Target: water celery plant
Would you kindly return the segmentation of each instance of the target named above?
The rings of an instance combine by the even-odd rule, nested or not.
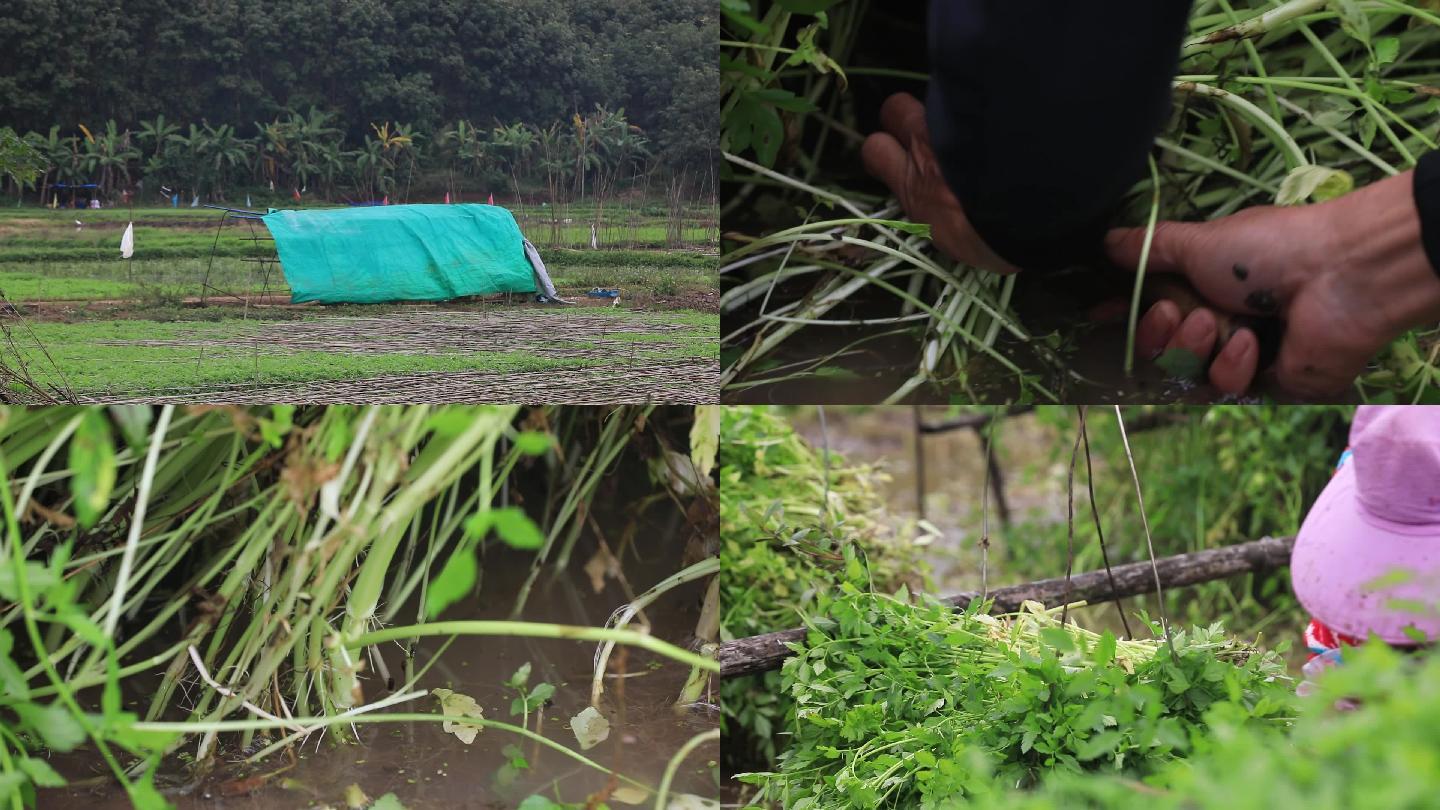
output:
[[[1110,399],[1118,392],[1094,388],[1068,361],[1079,333],[1035,334],[1017,282],[952,262],[930,246],[925,228],[897,220],[896,207],[862,176],[858,151],[871,117],[865,110],[891,91],[923,92],[923,83],[911,52],[897,53],[896,41],[923,43],[923,14],[865,1],[738,0],[723,4],[721,149],[724,157],[723,378],[727,396],[738,402],[758,399],[764,385],[848,378],[881,367],[878,401],[975,401],[977,390],[1016,401],[1064,399],[1077,389]],[[1440,14],[1431,2],[1327,0],[1196,0],[1179,55],[1172,113],[1155,142],[1156,171],[1138,181],[1121,205],[1120,224],[1142,225],[1156,219],[1215,219],[1260,204],[1296,205],[1321,200],[1407,169],[1440,141]],[[1420,331],[1395,340],[1356,384],[1362,398],[1435,401],[1440,352],[1434,331]],[[1107,76],[1055,77],[1058,92],[1086,93],[1086,83],[1104,83]],[[1130,350],[1112,362],[1128,369]],[[860,365],[875,350],[884,362]]]
[[[1109,631],[1099,634],[1059,621],[1059,611],[1034,607],[1013,616],[990,617],[978,605],[960,613],[932,599],[912,604],[908,594],[878,595],[848,586],[810,617],[808,636],[783,667],[783,689],[793,702],[784,725],[792,740],[776,771],[739,775],[741,780],[760,786],[759,800],[787,808],[944,807],[1000,786],[1029,787],[1053,772],[1103,771],[1140,777],[1189,752],[1203,730],[1205,713],[1222,703],[1249,722],[1284,726],[1291,716],[1293,699],[1280,657],[1236,643],[1215,626],[1172,633],[1175,653],[1159,640],[1118,640]]]
[[[713,657],[632,629],[507,620],[465,620],[446,613],[478,586],[484,550],[492,545],[542,554],[531,580],[543,570],[546,539],[566,538],[567,555],[600,483],[635,455],[684,443],[692,410],[647,407],[543,408],[444,406],[295,408],[148,407],[0,409],[0,495],[8,518],[0,546],[0,807],[34,806],[35,790],[65,784],[39,757],[40,751],[71,751],[89,740],[138,808],[169,806],[154,782],[160,762],[186,746],[196,781],[217,765],[221,749],[272,753],[319,732],[342,738],[362,724],[425,718],[418,682],[437,657],[416,668],[417,639],[477,635],[626,645],[706,675],[719,671]],[[604,768],[531,729],[468,716],[464,723],[527,736],[594,767]],[[121,709],[122,690],[141,697],[140,717]],[[715,574],[714,558],[693,568],[692,580]],[[99,687],[99,712],[88,690]],[[522,482],[534,506],[521,501]]]

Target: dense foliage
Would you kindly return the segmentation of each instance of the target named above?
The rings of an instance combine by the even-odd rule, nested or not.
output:
[[[722,409],[719,458],[720,478],[722,641],[798,626],[822,596],[847,582],[886,589],[922,584],[927,569],[920,558],[921,531],[889,514],[878,488],[883,473],[871,466],[851,463],[831,452],[828,460],[792,428],[785,415],[768,408],[730,407]],[[762,676],[728,679],[722,683],[723,727],[726,736],[725,757],[743,768],[770,761],[776,753],[774,732],[786,712],[786,703],[778,689],[780,674],[773,671]]]
[[[723,4],[720,143],[728,185],[726,231],[735,235],[722,308],[736,324],[726,348],[723,384],[739,393],[808,375],[815,383],[869,370],[861,361],[881,336],[906,335],[915,346],[902,374],[885,375],[892,402],[923,392],[928,400],[1074,401],[1113,398],[1104,388],[1067,396],[1064,368],[1086,332],[1070,327],[1045,335],[1051,320],[1016,278],[954,264],[918,233],[890,222],[889,192],[862,171],[859,150],[865,133],[876,130],[879,102],[891,92],[924,93],[924,6],[851,0],[728,0]],[[1142,176],[1122,202],[1118,224],[1144,224],[1155,201],[1159,219],[1209,220],[1262,204],[1299,205],[1332,197],[1410,168],[1440,141],[1439,15],[1434,2],[1332,0],[1196,0],[1181,50],[1172,113],[1154,142],[1159,184]],[[1437,400],[1436,330],[1401,335],[1360,379],[1360,393],[1372,402]],[[1073,77],[1060,72],[1052,79],[1068,93],[1089,99],[1096,77]],[[1058,125],[1054,148],[1063,151],[1065,126],[1091,126],[1090,121],[1065,121]],[[838,238],[850,242],[845,252],[833,250]]]
[[[1432,808],[1440,782],[1440,740],[1428,719],[1440,711],[1440,658],[1432,654],[1414,658],[1377,643],[1347,652],[1345,665],[1328,672],[1318,683],[1319,692],[1298,702],[1299,712],[1293,727],[1287,730],[1253,723],[1226,702],[1205,713],[1208,735],[1199,739],[1193,756],[1170,763],[1142,782],[1113,777],[1061,775],[1031,793],[998,789],[968,801],[965,806],[985,810],[1071,810],[1075,808],[1140,808],[1147,810],[1225,810],[1297,807],[1324,810],[1359,807]],[[1359,702],[1359,708],[1350,712],[1338,706]]]
[[[1099,769],[1139,777],[1203,744],[1205,713],[1223,704],[1231,717],[1272,725],[1285,723],[1293,696],[1280,658],[1235,644],[1216,626],[1174,633],[1169,641],[1119,641],[1111,634],[1093,635],[1037,610],[1000,620],[980,613],[977,605],[961,613],[933,600],[911,605],[907,593],[892,597],[846,588],[836,598],[822,598],[823,614],[813,619],[808,637],[784,667],[784,692],[793,702],[785,727],[791,741],[778,773],[744,775],[741,779],[764,786],[760,797],[788,808],[951,807],[967,796],[992,792],[996,785],[1031,786],[1048,773]]]
[[[394,157],[394,136],[461,151],[460,157],[433,155],[436,167],[470,159],[480,143],[503,179],[524,168],[521,179],[542,185],[548,173],[530,161],[563,160],[536,143],[545,137],[585,140],[580,120],[597,112],[625,110],[620,131],[645,138],[646,150],[632,157],[655,161],[669,173],[709,176],[715,147],[717,77],[716,11],[703,0],[577,4],[551,0],[472,3],[461,0],[336,3],[326,0],[266,0],[236,5],[153,0],[118,3],[18,0],[0,18],[0,122],[58,144],[80,135],[72,150],[98,155],[88,172],[157,175],[154,181],[221,195],[227,185],[218,175],[202,185],[186,155],[234,181],[267,155],[282,164],[271,179],[287,191],[326,176],[334,151],[320,147],[303,169],[281,146],[286,138],[365,151],[374,161]],[[189,173],[177,178],[151,169],[148,161],[165,158],[171,145],[183,156],[160,168]],[[563,156],[582,176],[590,169],[583,154]],[[188,148],[197,137],[207,149]],[[357,182],[366,192],[385,190]]]

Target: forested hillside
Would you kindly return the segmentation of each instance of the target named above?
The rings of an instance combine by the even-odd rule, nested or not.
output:
[[[565,0],[139,0],[10,0],[0,18],[0,124],[62,148],[69,137],[77,159],[95,151],[95,160],[55,174],[117,186],[113,178],[98,178],[108,160],[122,176],[149,174],[145,161],[198,136],[213,148],[193,149],[183,162],[216,166],[214,180],[195,179],[199,168],[162,166],[163,182],[223,195],[226,185],[266,180],[301,187],[324,166],[297,165],[285,158],[272,170],[261,161],[274,127],[313,128],[316,111],[349,176],[344,182],[364,192],[386,193],[385,183],[370,178],[359,152],[372,151],[398,168],[408,165],[385,140],[399,134],[422,153],[422,169],[466,163],[465,147],[479,170],[522,182],[516,171],[524,167],[536,184],[562,181],[546,176],[538,145],[534,162],[503,131],[524,124],[537,139],[547,127],[582,144],[551,160],[572,163],[568,186],[586,182],[584,118],[623,113],[624,127],[643,140],[635,153],[649,167],[696,177],[711,172],[718,126],[716,8],[711,0],[572,2]],[[230,154],[231,138],[252,141],[247,154]],[[118,161],[102,143],[112,122]],[[495,145],[483,162],[471,140]],[[162,115],[161,134],[146,133]]]

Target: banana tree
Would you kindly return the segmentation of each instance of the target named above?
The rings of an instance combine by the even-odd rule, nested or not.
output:
[[[491,142],[511,178],[515,197],[523,203],[521,195],[519,177],[523,174],[528,173],[529,161],[536,144],[536,135],[529,127],[519,122],[508,126],[498,125],[492,130]]]
[[[247,165],[249,156],[256,146],[253,141],[238,136],[234,127],[225,123],[218,127],[211,127],[207,124],[204,129],[208,142],[208,151],[206,155],[207,177],[211,192],[216,199],[224,200],[224,189],[230,176],[236,173],[237,169]]]

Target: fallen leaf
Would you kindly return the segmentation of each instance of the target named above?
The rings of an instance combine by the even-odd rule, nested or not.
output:
[[[610,730],[610,722],[591,705],[571,719],[570,723],[572,730],[583,750],[588,750],[608,738]]]
[[[483,711],[474,698],[447,689],[437,688],[430,693],[439,700],[445,716],[483,718]],[[469,745],[482,729],[482,726],[462,721],[444,721],[441,726],[444,732],[454,734],[463,743]]]
[[[361,810],[370,804],[370,800],[358,784],[353,783],[345,788],[344,795],[346,806],[352,810]]]
[[[610,795],[610,799],[626,804],[637,805],[644,803],[650,796],[649,792],[640,788],[628,786],[617,787]]]

